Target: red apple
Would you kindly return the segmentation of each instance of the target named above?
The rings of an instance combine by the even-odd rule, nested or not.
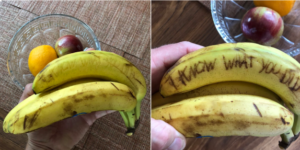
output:
[[[282,35],[284,28],[283,20],[282,19],[280,15],[275,11],[269,8],[265,7],[256,7],[251,9],[250,9],[244,16],[241,23],[241,28],[244,36],[249,40],[260,44],[269,46],[274,44],[279,40]]]
[[[61,37],[57,40],[57,41],[55,45],[55,49],[57,53],[58,56],[60,57],[67,54],[76,52],[81,51],[83,51],[83,47],[81,42],[80,41],[76,36],[72,35],[66,35]]]

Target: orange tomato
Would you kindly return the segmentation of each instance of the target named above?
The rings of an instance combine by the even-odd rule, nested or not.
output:
[[[284,16],[288,14],[291,10],[292,9],[295,2],[295,0],[279,1],[268,1],[254,0],[255,7],[256,6],[261,6],[270,8],[274,10],[280,14],[282,16]]]

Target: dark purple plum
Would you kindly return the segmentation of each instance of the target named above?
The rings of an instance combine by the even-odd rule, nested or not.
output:
[[[274,44],[279,40],[282,35],[284,28],[283,20],[282,19],[280,15],[275,11],[269,8],[265,7],[256,7],[251,9],[246,13],[242,19],[241,24],[241,28],[244,36],[249,40],[260,44],[269,46]]]
[[[59,58],[60,57],[64,55],[80,51],[83,51],[83,47],[81,42],[80,41],[76,36],[70,35],[66,35],[61,37],[56,41],[55,48],[56,52]]]

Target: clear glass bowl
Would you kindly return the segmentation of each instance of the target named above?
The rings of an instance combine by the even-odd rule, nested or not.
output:
[[[228,1],[221,1],[211,0],[211,12],[214,23],[217,30],[224,41],[228,43],[245,42],[249,42],[243,35],[241,29],[241,20],[246,12],[251,8],[255,7],[253,1],[236,1],[232,0]],[[300,19],[298,16],[300,8],[300,2],[296,1],[290,13],[282,18],[284,22],[284,29],[283,34],[278,42],[271,46],[281,50],[293,57],[300,59]]]
[[[8,50],[8,54],[7,63],[8,71],[12,79],[19,88],[23,90],[26,84],[33,82],[34,76],[30,72],[28,66],[28,57],[31,50],[36,47],[42,45],[49,45],[54,48],[56,40],[60,37],[66,35],[74,35],[79,38],[83,46],[83,48],[90,47],[100,50],[100,44],[96,36],[91,28],[86,24],[82,21],[78,19],[71,16],[60,14],[50,14],[48,15],[40,16],[28,22],[21,27],[15,34],[10,43]]]

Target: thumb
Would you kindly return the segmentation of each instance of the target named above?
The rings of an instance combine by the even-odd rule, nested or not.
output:
[[[32,88],[32,83],[30,83],[26,85],[21,97],[19,101],[19,104],[21,102],[30,96],[34,94]]]
[[[161,120],[156,120],[152,118],[151,119],[151,136],[152,146],[152,150],[160,150],[164,149],[171,150],[181,150],[185,147],[186,143],[186,138],[175,129],[171,126],[165,122]]]

